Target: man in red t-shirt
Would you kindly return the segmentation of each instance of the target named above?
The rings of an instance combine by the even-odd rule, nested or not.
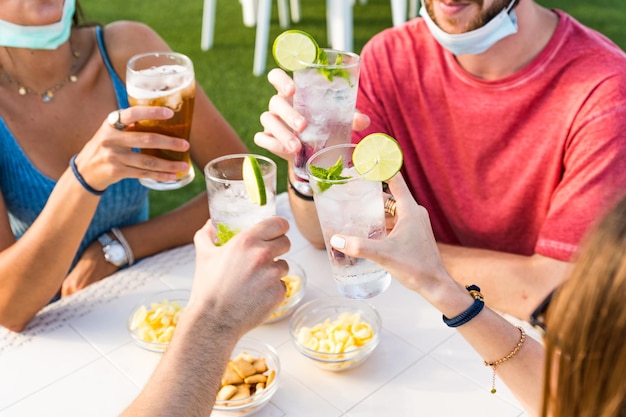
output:
[[[626,54],[605,37],[582,25],[561,11],[545,9],[531,0],[494,0],[455,2],[448,0],[424,0],[420,17],[376,35],[363,49],[357,108],[354,142],[371,132],[384,132],[398,139],[405,157],[403,174],[416,200],[428,210],[446,268],[460,283],[480,285],[488,303],[496,309],[526,319],[537,304],[561,282],[586,228],[626,191]],[[279,92],[270,102],[269,110],[260,117],[266,132],[256,134],[255,142],[290,161],[300,145],[293,132],[303,130],[307,122],[289,106],[294,84],[285,73],[275,69],[267,76]],[[300,230],[312,243],[323,246],[312,203],[290,190],[290,199]]]

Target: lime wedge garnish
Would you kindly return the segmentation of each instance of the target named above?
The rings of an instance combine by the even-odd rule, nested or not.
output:
[[[227,224],[223,223],[217,223],[217,239],[216,246],[221,246],[228,242],[230,239],[236,235],[238,231],[230,228]]]
[[[250,201],[255,204],[262,206],[266,204],[266,190],[262,172],[257,159],[251,155],[246,155],[244,158],[242,169],[243,182]]]
[[[402,167],[403,159],[402,151],[396,140],[390,136],[382,133],[373,133],[363,138],[357,145],[354,150],[352,158],[354,166],[357,172],[365,178],[374,181],[386,181],[393,177]]]
[[[305,32],[298,30],[288,30],[278,35],[273,44],[272,51],[274,59],[278,66],[287,71],[296,71],[305,68],[304,63],[313,63],[317,61],[319,46],[312,36]]]

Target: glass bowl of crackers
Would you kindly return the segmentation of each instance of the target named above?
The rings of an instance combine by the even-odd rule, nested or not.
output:
[[[245,416],[255,413],[268,403],[278,388],[278,378],[280,374],[280,362],[277,352],[272,346],[252,338],[244,337],[238,343],[234,349],[222,377],[221,386],[217,394],[212,416]]]
[[[364,301],[340,297],[330,297],[309,301],[298,308],[290,320],[290,333],[291,339],[298,351],[320,368],[332,371],[342,371],[353,368],[361,364],[372,354],[379,343],[382,326],[381,317],[375,308]]]
[[[286,290],[285,297],[283,301],[275,311],[270,316],[264,323],[272,323],[287,318],[295,309],[302,300],[305,294],[306,286],[306,275],[302,267],[298,264],[292,261],[287,261],[289,265],[289,273],[281,279],[285,282]]]
[[[190,294],[189,290],[169,290],[150,295],[143,300],[133,308],[127,322],[127,327],[130,334],[133,339],[137,344],[145,349],[155,352],[162,352],[166,349],[173,334],[179,318],[188,302]]]

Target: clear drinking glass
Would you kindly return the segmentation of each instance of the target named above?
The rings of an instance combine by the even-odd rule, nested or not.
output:
[[[131,106],[139,105],[168,107],[175,111],[174,116],[167,120],[151,120],[139,121],[134,124],[133,130],[138,131],[154,132],[189,140],[193,114],[195,97],[195,81],[193,63],[187,56],[172,52],[152,52],[134,56],[127,63],[126,85],[129,102]],[[189,151],[179,152],[161,149],[141,149],[142,153],[152,155],[163,159],[188,162],[190,169],[186,172],[177,173],[177,178],[173,181],[161,182],[148,179],[140,179],[141,183],[146,187],[157,190],[168,190],[180,188],[194,180],[195,174],[191,161]]]
[[[251,201],[247,193],[242,174],[243,162],[246,156],[251,154],[235,154],[224,156],[213,160],[207,164],[204,170],[207,188],[209,206],[212,224],[216,231],[216,245],[222,245],[239,232],[250,227],[258,222],[275,215],[276,211],[276,164],[269,158],[258,155],[251,155],[257,159],[262,173],[266,196],[266,204],[259,205]]]
[[[384,239],[386,231],[382,183],[365,179],[355,171],[352,161],[352,154],[356,144],[342,144],[328,147],[314,154],[307,163],[307,170],[309,174],[309,182],[313,192],[314,200],[327,251],[338,290],[345,297],[359,299],[371,298],[384,292],[391,283],[391,275],[375,262],[367,259],[350,257],[332,248],[329,242],[331,237],[336,233],[373,239]],[[342,180],[327,180],[318,178],[313,175],[312,166],[326,169],[335,165],[340,158],[343,163]]]
[[[295,186],[301,192],[310,193],[306,168],[306,162],[315,152],[332,145],[350,143],[353,119],[356,103],[360,65],[360,58],[358,54],[328,49],[322,49],[326,55],[330,64],[316,63],[307,63],[305,69],[294,71],[295,94],[293,100],[293,107],[307,119],[307,126],[303,132],[296,134],[302,144],[301,152],[295,157],[294,166],[294,171],[296,178]]]

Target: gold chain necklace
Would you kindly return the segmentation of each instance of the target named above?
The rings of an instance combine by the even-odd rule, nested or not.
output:
[[[72,51],[73,62],[68,75],[60,82],[48,88],[41,92],[33,89],[21,83],[10,76],[0,64],[0,73],[5,80],[10,84],[16,86],[18,94],[22,96],[29,94],[35,95],[40,97],[44,103],[49,103],[53,100],[55,93],[65,86],[68,82],[75,83],[78,81],[76,70],[80,53],[74,49],[70,39],[70,47]]]

